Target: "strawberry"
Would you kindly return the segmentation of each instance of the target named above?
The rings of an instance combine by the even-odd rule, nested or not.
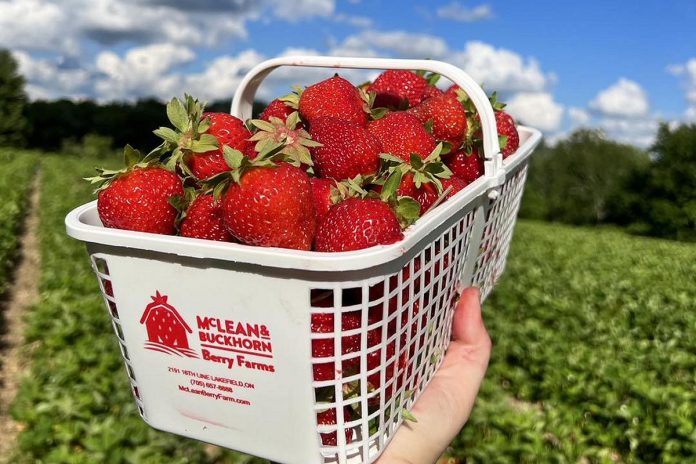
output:
[[[421,158],[425,158],[436,148],[436,140],[425,128],[417,117],[406,112],[393,112],[387,114],[383,118],[370,122],[368,129],[381,143],[383,152],[388,153],[400,158],[405,161],[409,161],[412,153],[418,154]]]
[[[385,381],[385,385],[389,384],[385,389],[385,402],[390,400],[395,390],[401,387],[405,378],[405,370],[408,360],[408,354],[404,352],[396,358],[396,340],[391,340],[384,349],[385,353],[386,367],[377,370],[367,376],[368,386],[370,390],[378,389],[382,385],[381,380],[381,371],[384,370]],[[368,372],[382,366],[382,347],[367,354],[367,366]],[[367,400],[370,405],[377,405],[380,401],[379,394]],[[401,347],[406,341],[406,336],[401,336]],[[394,379],[397,374],[397,370],[401,374],[398,378]],[[394,380],[390,383],[393,378]]]
[[[255,156],[252,143],[248,140],[252,135],[240,119],[226,113],[204,113],[204,104],[187,95],[183,102],[174,97],[167,105],[167,115],[175,130],[163,126],[153,132],[163,140],[161,145],[151,152],[151,155],[164,155],[169,152],[165,166],[173,172],[177,167],[185,175],[190,175],[200,180],[204,180],[229,169],[224,159],[222,150],[224,145],[240,151],[251,157]]]
[[[397,217],[387,204],[377,199],[349,198],[331,207],[331,208],[319,225],[315,241],[315,250],[325,252],[335,252],[357,250],[383,244],[390,244],[401,240],[403,236]]]
[[[433,135],[436,139],[448,142],[456,148],[460,146],[466,134],[467,128],[467,122],[465,110],[462,105],[456,98],[446,94],[442,94],[431,98],[426,99],[414,107],[408,110],[408,113],[413,114],[424,124],[432,121],[432,131]]]
[[[420,214],[421,216],[430,209],[433,204],[437,201],[441,194],[437,190],[436,186],[432,183],[425,183],[417,191],[414,197],[421,205]],[[468,185],[468,183],[456,176],[453,176],[448,179],[441,179],[443,194],[446,190],[448,192],[444,199],[448,199]]]
[[[368,117],[364,101],[361,97],[357,88],[348,81],[336,75],[335,76],[308,87],[300,94],[298,105],[299,112],[303,119],[311,125],[315,119],[325,116],[332,116],[364,127],[367,123]]]
[[[477,150],[474,146],[469,154],[466,149],[459,150],[447,157],[445,163],[454,175],[458,177],[468,185],[484,174],[484,161],[479,155]]]
[[[193,173],[197,179],[206,179],[216,174],[229,170],[229,168],[225,162],[222,151],[222,146],[226,145],[232,148],[237,149],[249,155],[249,148],[251,144],[248,140],[252,135],[240,119],[226,113],[203,113],[203,118],[209,119],[210,128],[204,133],[212,135],[218,140],[218,148],[207,152],[199,153],[191,153],[189,161],[189,165]]]
[[[386,70],[377,77],[367,88],[368,93],[372,92],[376,93],[375,106],[381,107],[400,108],[404,106],[412,106],[418,104],[423,98],[423,96],[429,86],[427,80],[423,77],[411,71],[405,70]]]
[[[425,99],[441,95],[443,95],[444,92],[434,85],[428,85],[424,91],[423,95],[423,99]]]
[[[225,227],[222,218],[222,211],[220,203],[214,200],[213,195],[207,194],[196,197],[187,209],[186,214],[180,225],[180,236],[228,242],[234,240]]]
[[[98,170],[99,176],[86,179],[98,186],[98,195],[97,208],[100,219],[105,227],[170,235],[174,233],[177,214],[176,208],[170,204],[170,198],[184,194],[182,184],[179,177],[174,173],[162,168],[159,164],[145,159],[139,161],[140,153],[127,145],[124,152],[127,167],[119,171]]]
[[[495,112],[495,116],[498,134],[498,135],[505,140],[501,140],[501,153],[504,159],[514,153],[519,148],[519,134],[515,125],[514,121],[510,115],[501,110]]]
[[[325,313],[314,313],[311,317],[311,327],[312,333],[334,333],[334,315]],[[317,358],[334,356],[334,338],[312,339],[312,357]],[[331,361],[326,363],[315,363],[313,367],[314,379],[315,381],[333,380],[336,376],[335,367],[335,362]],[[361,323],[361,318],[360,311],[353,311],[341,314],[341,331],[346,331],[360,328]],[[341,354],[357,353],[360,349],[360,333],[355,335],[345,336],[341,337]],[[360,356],[342,361],[342,374],[345,376],[355,372],[359,368]]]
[[[313,140],[322,145],[310,149],[316,172],[320,177],[330,177],[338,180],[349,179],[361,174],[366,175],[376,173],[379,166],[379,154],[381,150],[381,145],[377,138],[360,125],[333,117],[320,117],[313,120],[309,132]]]
[[[315,208],[317,223],[319,223],[333,205],[332,198],[331,200],[332,193],[331,188],[334,184],[333,180],[321,178],[310,178],[310,180],[312,191],[313,203]]]
[[[279,99],[275,99],[263,110],[259,116],[259,119],[269,121],[271,117],[275,117],[279,119],[284,122],[287,120],[288,116],[297,110],[289,105],[283,101]],[[298,124],[298,127],[301,127],[301,124]]]
[[[317,423],[321,425],[337,425],[337,414],[335,408],[331,408],[317,413]],[[337,432],[322,433],[320,434],[323,446],[337,446]],[[352,431],[346,428],[345,432],[346,444],[351,443],[352,439]],[[344,422],[350,421],[350,410],[348,407],[344,407]]]
[[[299,168],[286,163],[275,165],[252,165],[240,172],[241,160],[237,163],[237,172],[233,173],[233,179],[222,200],[223,221],[231,234],[244,243],[258,246],[310,250],[316,227],[316,220],[309,177]],[[241,153],[237,152],[238,158],[243,158]]]

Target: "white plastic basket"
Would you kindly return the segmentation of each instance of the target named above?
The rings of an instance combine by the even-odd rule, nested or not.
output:
[[[431,380],[449,343],[454,301],[460,288],[477,284],[486,296],[503,269],[525,177],[528,158],[542,136],[534,129],[519,127],[520,149],[503,162],[500,154],[493,111],[483,91],[466,73],[450,64],[436,61],[325,57],[284,57],[260,63],[243,79],[232,103],[232,114],[247,119],[259,83],[278,66],[383,69],[419,69],[441,73],[466,91],[480,112],[484,139],[485,174],[408,229],[399,243],[344,253],[322,253],[258,247],[103,228],[94,201],[75,209],[65,218],[68,235],[85,242],[119,341],[133,393],[144,421],[156,428],[288,464],[374,462],[403,420],[401,408],[410,408]],[[334,409],[336,424],[318,424],[317,413]],[[326,324],[317,332],[319,319]]]

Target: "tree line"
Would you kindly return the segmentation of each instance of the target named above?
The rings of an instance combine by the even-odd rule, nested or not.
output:
[[[612,224],[626,227],[631,233],[696,242],[696,124],[673,127],[663,124],[659,128],[654,145],[646,150],[608,140],[600,131],[581,129],[553,146],[541,145],[532,156],[520,217],[580,225]],[[105,157],[114,156],[117,149],[128,143],[147,152],[159,143],[151,130],[168,123],[164,103],[152,98],[130,103],[113,103],[101,104],[91,101],[28,101],[24,92],[25,81],[18,72],[16,63],[9,52],[0,50],[0,145]],[[210,111],[228,111],[230,101],[208,104]],[[264,106],[259,101],[255,106],[255,114]]]

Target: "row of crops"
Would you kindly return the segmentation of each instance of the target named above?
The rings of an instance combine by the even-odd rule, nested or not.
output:
[[[23,224],[23,218],[29,202],[29,191],[35,167],[36,156],[32,154],[25,156],[15,156],[11,151],[0,150],[0,202],[0,294],[4,293],[7,288],[19,243],[20,230]]]
[[[696,246],[630,237],[619,231],[580,229],[524,222],[518,224],[506,274],[485,306],[485,318],[495,344],[489,372],[471,421],[452,445],[448,453],[469,463],[615,463],[696,462],[696,377]],[[82,244],[65,236],[63,222],[66,211],[92,198],[89,185],[75,180],[90,173],[93,160],[43,155],[42,160],[40,231],[42,259],[39,301],[28,317],[27,342],[34,344],[30,374],[25,378],[13,408],[14,416],[26,425],[19,438],[14,463],[235,463],[264,462],[230,452],[225,452],[150,429],[140,419],[130,393],[119,351]]]

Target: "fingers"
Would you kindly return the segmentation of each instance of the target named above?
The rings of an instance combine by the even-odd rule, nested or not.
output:
[[[478,288],[471,287],[464,290],[461,294],[453,318],[453,324],[452,339],[468,345],[482,345],[490,344],[490,339],[482,319],[480,299],[480,292]]]

